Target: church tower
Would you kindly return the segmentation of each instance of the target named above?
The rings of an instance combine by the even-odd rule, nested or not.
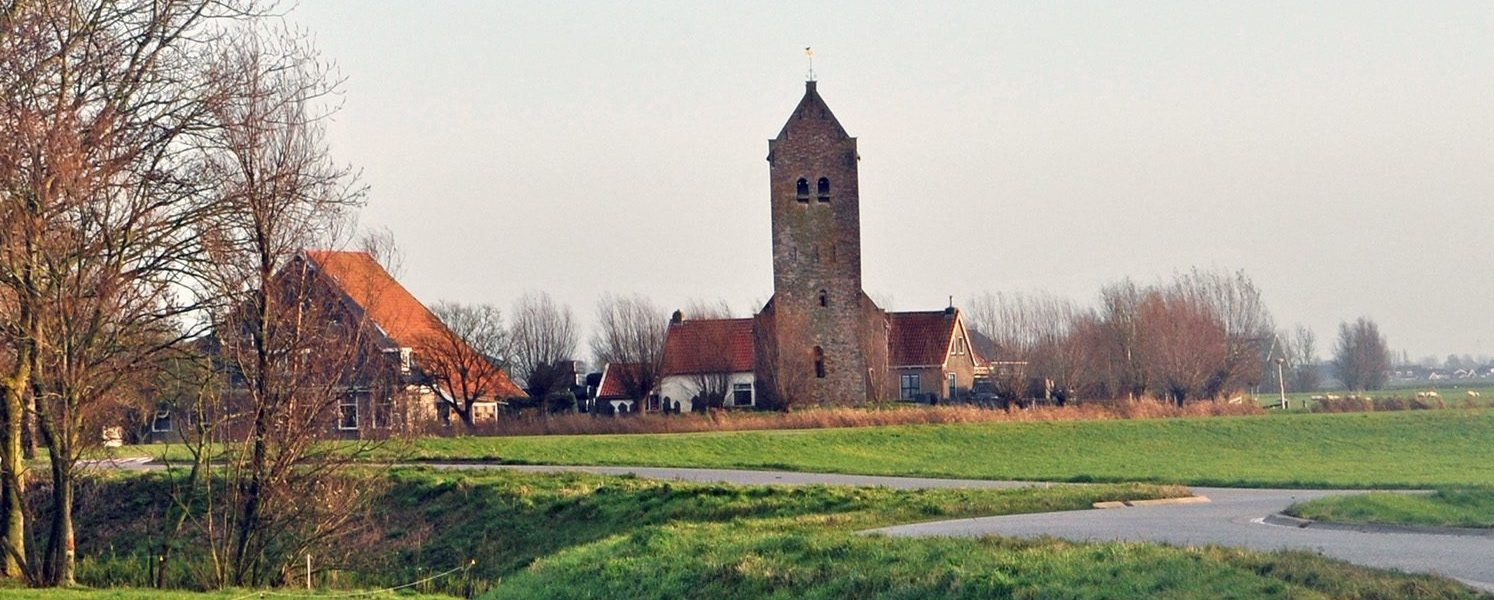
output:
[[[778,392],[801,403],[808,399],[817,404],[859,404],[884,398],[887,363],[887,316],[863,293],[862,285],[856,139],[848,135],[818,93],[815,81],[807,81],[805,94],[769,148],[774,295],[759,317],[758,327],[773,341],[759,352],[760,377],[765,369]]]

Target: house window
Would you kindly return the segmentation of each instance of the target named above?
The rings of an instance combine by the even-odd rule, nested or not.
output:
[[[155,411],[151,424],[151,431],[154,433],[164,433],[172,431],[172,414],[169,409],[164,407]]]
[[[338,429],[343,430],[354,430],[358,429],[358,395],[352,391],[340,397],[338,408]]]
[[[817,187],[817,198],[819,202],[826,203],[830,202],[830,181],[824,177],[818,178]]]
[[[814,363],[815,373],[817,378],[825,378],[827,373],[824,353],[821,347],[817,346],[813,349],[814,355]]]
[[[808,202],[809,198],[809,184],[807,180],[803,178],[797,179],[796,188],[796,200],[800,202]]]
[[[953,355],[962,355],[966,354],[965,341],[963,337],[958,337],[953,345],[952,352]]]
[[[412,358],[412,349],[403,347],[399,349],[400,369],[401,374],[409,374],[411,370]]]
[[[819,306],[824,307],[828,307],[828,295],[827,291],[822,289],[818,294],[818,298]]]
[[[392,426],[394,411],[394,398],[390,395],[380,396],[380,399],[373,405],[372,427],[377,428],[388,428]],[[356,416],[354,421],[356,424]]]
[[[948,393],[947,398],[952,398],[956,397],[957,387],[956,373],[947,373],[947,383]]]
[[[900,397],[905,400],[913,400],[920,393],[921,389],[920,375],[916,373],[901,374],[900,389]]]
[[[732,385],[731,406],[741,407],[753,405],[753,387],[751,383],[736,383]]]

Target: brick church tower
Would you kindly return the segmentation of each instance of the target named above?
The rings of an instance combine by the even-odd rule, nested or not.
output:
[[[805,94],[769,148],[774,295],[757,318],[758,375],[775,392],[803,404],[807,399],[817,404],[858,404],[886,398],[888,334],[888,317],[864,292],[862,286],[856,139],[849,136],[816,91],[816,81],[807,81]]]

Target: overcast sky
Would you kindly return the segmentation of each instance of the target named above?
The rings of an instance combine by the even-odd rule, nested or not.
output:
[[[361,225],[391,230],[404,256],[402,280],[420,299],[494,303],[506,308],[527,289],[545,290],[572,306],[588,326],[599,294],[642,292],[669,309],[693,299],[724,300],[746,315],[771,294],[767,146],[803,93],[806,45],[813,45],[820,93],[859,143],[865,287],[896,310],[936,309],[986,291],[1047,291],[1089,302],[1103,284],[1126,276],[1149,283],[1189,267],[1243,269],[1257,282],[1280,325],[1308,324],[1326,352],[1338,323],[1364,314],[1378,320],[1394,348],[1413,357],[1494,351],[1494,2],[919,3],[407,2],[305,0],[291,15],[347,77],[345,107],[330,130],[335,155],[360,168],[371,191]]]

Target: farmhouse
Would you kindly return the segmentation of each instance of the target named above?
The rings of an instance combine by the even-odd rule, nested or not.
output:
[[[496,419],[500,403],[526,395],[498,368],[467,346],[366,252],[302,250],[280,270],[275,282],[305,300],[297,311],[320,325],[305,329],[326,340],[299,347],[293,351],[317,356],[294,381],[312,396],[326,398],[329,392],[338,396],[335,408],[324,415],[299,415],[324,424],[329,435],[340,437],[382,436],[405,429],[418,429],[451,421],[450,401],[476,393],[471,416],[476,423]],[[223,435],[233,436],[244,428],[247,416],[238,412],[246,393],[240,371],[247,353],[216,335],[203,341],[198,349],[229,377],[224,395]],[[181,428],[207,416],[201,407],[188,408],[165,401],[141,425],[144,439],[170,439],[180,436]],[[461,376],[438,377],[436,372],[456,366]],[[252,319],[248,310],[241,310],[234,319]]]
[[[411,404],[408,414],[421,421],[438,420],[445,423],[451,420],[449,405],[468,393],[476,394],[472,417],[475,422],[490,422],[496,419],[499,405],[511,398],[525,397],[525,393],[514,384],[505,373],[455,335],[367,252],[308,250],[301,254],[320,276],[319,280],[337,294],[350,314],[358,318],[366,318],[376,332],[371,341],[378,351],[398,362],[398,390],[394,393]],[[344,431],[383,426],[378,419],[360,417],[370,411],[367,399],[349,398],[340,410],[337,428]]]

